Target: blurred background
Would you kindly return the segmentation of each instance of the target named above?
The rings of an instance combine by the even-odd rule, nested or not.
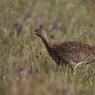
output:
[[[40,26],[44,27],[47,31],[49,37],[57,41],[68,41],[73,40],[87,43],[91,45],[95,45],[95,0],[0,0],[0,95],[95,95],[95,62],[91,63],[87,72],[86,70],[86,66],[80,66],[77,71],[77,75],[75,76],[72,75],[67,68],[63,67],[58,67],[52,60],[49,56],[43,43],[37,37],[30,33],[30,31],[32,31],[38,27]],[[65,74],[68,73],[68,75]]]

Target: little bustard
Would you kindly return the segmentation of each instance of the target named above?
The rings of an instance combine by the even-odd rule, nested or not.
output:
[[[46,31],[40,28],[36,29],[33,33],[40,37],[45,45],[49,54],[55,62],[57,65],[62,65],[64,64],[70,66],[71,68],[75,68],[79,66],[80,64],[92,62],[94,59],[95,61],[95,48],[94,48],[91,46],[87,44],[75,41],[71,41],[60,43],[55,43],[52,41],[48,39]]]

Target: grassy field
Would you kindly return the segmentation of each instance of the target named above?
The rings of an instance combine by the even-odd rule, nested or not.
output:
[[[44,45],[39,38],[32,34],[30,32],[40,25],[43,25],[47,30],[48,36],[57,41],[68,41],[73,40],[87,43],[91,45],[95,45],[95,1],[93,0],[0,0],[0,95],[95,95],[95,62],[91,63],[88,70],[86,69],[87,65],[82,65],[77,69],[77,73],[75,76],[71,73],[69,69],[63,66],[57,66],[54,62],[49,56]]]

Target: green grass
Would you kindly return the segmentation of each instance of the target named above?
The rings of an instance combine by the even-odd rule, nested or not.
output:
[[[30,31],[32,31],[36,28],[38,23],[40,22],[44,22],[44,27],[50,31],[48,31],[49,37],[53,35],[55,40],[59,41],[65,41],[74,40],[83,42],[87,43],[91,45],[95,45],[95,11],[95,1],[93,0],[0,0],[0,95],[95,95],[95,62],[91,63],[88,70],[86,69],[87,65],[83,65],[78,68],[76,76],[73,75],[68,68],[60,66],[60,67],[56,65],[52,59],[49,56],[44,45],[39,38],[31,34]],[[53,22],[61,23],[63,29],[59,29],[49,30]],[[22,32],[17,33],[17,29],[15,25],[15,23],[20,24],[21,26]],[[27,19],[25,17],[29,16]]]

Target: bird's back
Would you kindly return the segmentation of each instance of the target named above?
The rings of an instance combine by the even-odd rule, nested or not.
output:
[[[55,52],[54,53],[54,55],[58,56],[59,58],[65,62],[69,63],[72,62],[78,63],[82,61],[87,61],[88,62],[94,58],[95,56],[93,52],[93,50],[91,46],[87,44],[82,43],[74,41],[68,41],[70,42],[66,42],[57,44],[53,44],[52,47],[51,51]]]

